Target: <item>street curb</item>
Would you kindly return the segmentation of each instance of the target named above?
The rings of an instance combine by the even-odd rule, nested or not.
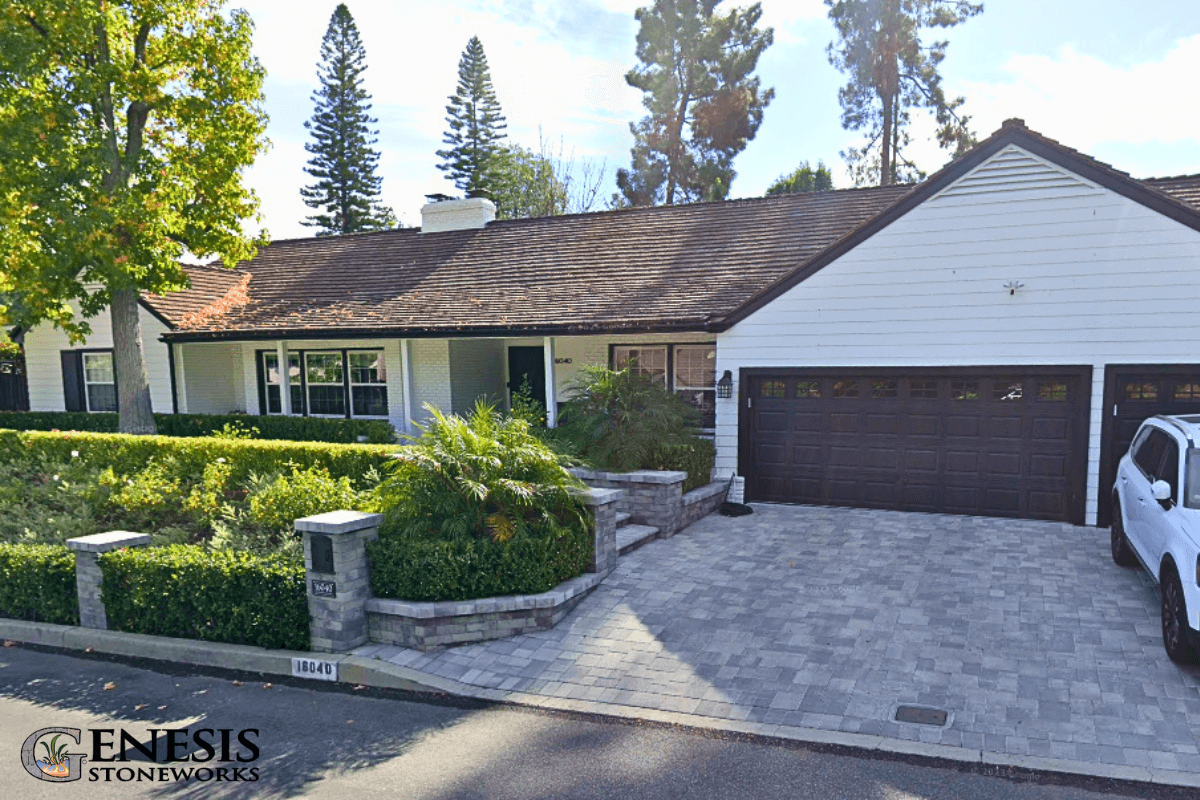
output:
[[[0,618],[0,638],[68,650],[79,650],[233,670],[291,676],[291,659],[297,657],[337,662],[339,683],[416,692],[453,695],[498,703],[612,719],[647,722],[710,732],[748,735],[825,748],[900,757],[942,765],[957,765],[1008,777],[1064,776],[1200,789],[1200,774],[1158,769],[1009,754],[872,735],[711,717],[696,714],[500,690],[466,684],[372,657],[341,654],[269,650],[259,647],[180,639]]]

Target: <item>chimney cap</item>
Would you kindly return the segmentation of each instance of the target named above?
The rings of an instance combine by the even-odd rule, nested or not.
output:
[[[432,193],[424,195],[426,199],[434,203],[454,200],[455,198],[449,195],[442,193]]]
[[[1025,120],[1021,118],[1014,118],[1005,119],[1002,124],[1002,128],[1009,129],[1007,128],[1025,129],[1026,127]]]

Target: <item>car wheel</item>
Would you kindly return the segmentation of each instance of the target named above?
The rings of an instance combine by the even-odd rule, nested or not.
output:
[[[1133,566],[1136,562],[1136,558],[1124,532],[1123,519],[1119,499],[1114,498],[1110,531],[1110,544],[1112,560],[1118,565],[1124,567]]]
[[[1160,584],[1162,631],[1164,647],[1169,658],[1176,663],[1191,663],[1196,659],[1188,637],[1188,620],[1183,590],[1178,577],[1173,570],[1163,569]]]

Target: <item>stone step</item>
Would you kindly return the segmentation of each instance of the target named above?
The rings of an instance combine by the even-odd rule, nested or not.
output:
[[[622,526],[617,532],[617,543],[618,555],[624,555],[653,540],[658,535],[658,528],[649,526],[635,524]]]
[[[629,520],[631,518],[631,514],[626,512],[618,512],[615,517],[616,519],[616,527],[620,528],[626,524]]]

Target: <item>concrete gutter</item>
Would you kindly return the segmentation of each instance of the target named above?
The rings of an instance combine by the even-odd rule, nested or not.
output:
[[[1030,779],[1063,776],[1200,789],[1200,773],[1007,754],[879,736],[718,718],[694,714],[485,688],[425,673],[376,658],[343,654],[301,652],[171,638],[0,618],[0,638],[69,650],[88,650],[107,654],[290,677],[293,657],[337,662],[339,683],[426,693],[445,694],[561,712],[640,721],[704,731],[755,736],[857,755],[896,756],[930,765],[965,768],[978,773]]]

